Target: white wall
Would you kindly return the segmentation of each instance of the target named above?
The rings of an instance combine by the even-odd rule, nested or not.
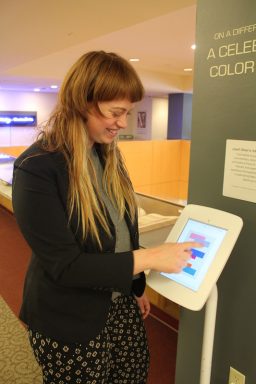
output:
[[[128,127],[120,132],[121,135],[132,134],[135,140],[165,140],[167,136],[168,99],[160,98],[145,97],[141,102],[137,104],[128,120]],[[53,93],[18,92],[7,92],[0,91],[0,111],[37,111],[37,116],[38,124],[40,124],[47,120],[55,105],[57,98],[57,94]],[[38,131],[33,127],[0,127],[0,146],[7,146],[30,145],[34,140]],[[138,112],[146,112],[146,124],[145,128],[139,128],[137,122],[138,116]]]
[[[45,93],[23,92],[6,92],[0,91],[0,111],[36,111],[38,124],[40,124],[47,120],[51,112],[55,105],[56,101],[57,95],[53,93]],[[0,146],[7,146],[30,145],[34,140],[37,134],[37,130],[33,127],[0,127]]]
[[[167,139],[168,115],[168,99],[166,98],[153,98],[152,101],[152,130],[151,139],[154,140],[165,140]]]
[[[135,140],[167,140],[168,122],[168,98],[159,98],[145,97],[134,109],[129,119],[127,128],[120,133],[124,135],[128,134],[132,134]],[[139,128],[137,122],[138,116],[138,112],[146,112],[146,124],[145,128]]]
[[[134,139],[137,140],[151,140],[152,122],[152,98],[150,97],[145,97],[142,101],[137,104],[136,105],[132,111],[128,119],[128,121],[127,128],[123,129],[120,131],[120,135],[133,135]],[[138,112],[145,112],[146,114],[146,126],[143,128],[138,127]]]
[[[137,140],[151,140],[152,122],[152,98],[150,97],[145,97],[136,107],[134,111],[133,129],[134,133],[134,138]],[[138,125],[138,112],[145,112],[146,114],[146,123],[145,127],[141,128]]]

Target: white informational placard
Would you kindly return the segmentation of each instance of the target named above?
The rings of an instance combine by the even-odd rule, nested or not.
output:
[[[166,242],[179,242],[194,241],[199,242],[204,246],[200,248],[191,248],[192,255],[185,268],[179,274],[150,271],[147,280],[147,284],[158,293],[182,306],[192,310],[200,310],[205,303],[214,285],[217,281],[228,259],[238,237],[243,225],[242,219],[236,215],[212,208],[192,204],[185,207],[166,240]]]
[[[229,197],[256,203],[256,141],[227,140],[226,145],[225,163],[224,172],[223,195]]]

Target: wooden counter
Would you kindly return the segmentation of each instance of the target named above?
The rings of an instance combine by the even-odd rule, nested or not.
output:
[[[8,185],[6,185],[0,181],[0,204],[8,210],[12,212],[13,212],[12,201],[12,187]]]
[[[12,212],[13,212],[12,201],[12,186],[8,185],[0,180],[0,204],[8,210]],[[14,146],[10,147],[0,147],[0,153],[3,153],[14,157],[18,157],[27,147],[28,146]]]

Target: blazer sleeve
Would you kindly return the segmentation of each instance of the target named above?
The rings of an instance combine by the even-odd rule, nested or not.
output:
[[[18,224],[23,235],[48,277],[62,286],[73,287],[86,287],[94,289],[102,289],[112,291],[119,291],[125,294],[129,294],[132,288],[133,268],[133,251],[119,253],[109,252],[85,252],[75,237],[68,224],[66,208],[60,196],[60,187],[63,177],[63,172],[61,173],[50,155],[43,155],[26,159],[23,163],[16,160],[14,169],[13,188],[13,194],[12,198],[14,213]]]
[[[146,280],[145,273],[143,272],[141,272],[139,278],[133,280],[132,289],[133,293],[138,297],[141,297],[143,295],[146,285]]]

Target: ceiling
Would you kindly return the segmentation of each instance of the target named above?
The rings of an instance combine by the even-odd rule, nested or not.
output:
[[[184,68],[193,68],[194,51],[190,47],[195,41],[196,0],[131,0],[127,1],[117,0],[19,0],[1,0],[0,49],[1,54],[0,65],[0,90],[17,91],[32,91],[35,87],[40,88],[42,92],[57,92],[50,89],[51,84],[60,84],[68,68],[84,53],[91,50],[99,50],[112,51],[118,53],[127,59],[140,57],[140,61],[133,64],[140,76],[148,95],[163,96],[173,92],[192,92],[192,72],[184,72]]]

